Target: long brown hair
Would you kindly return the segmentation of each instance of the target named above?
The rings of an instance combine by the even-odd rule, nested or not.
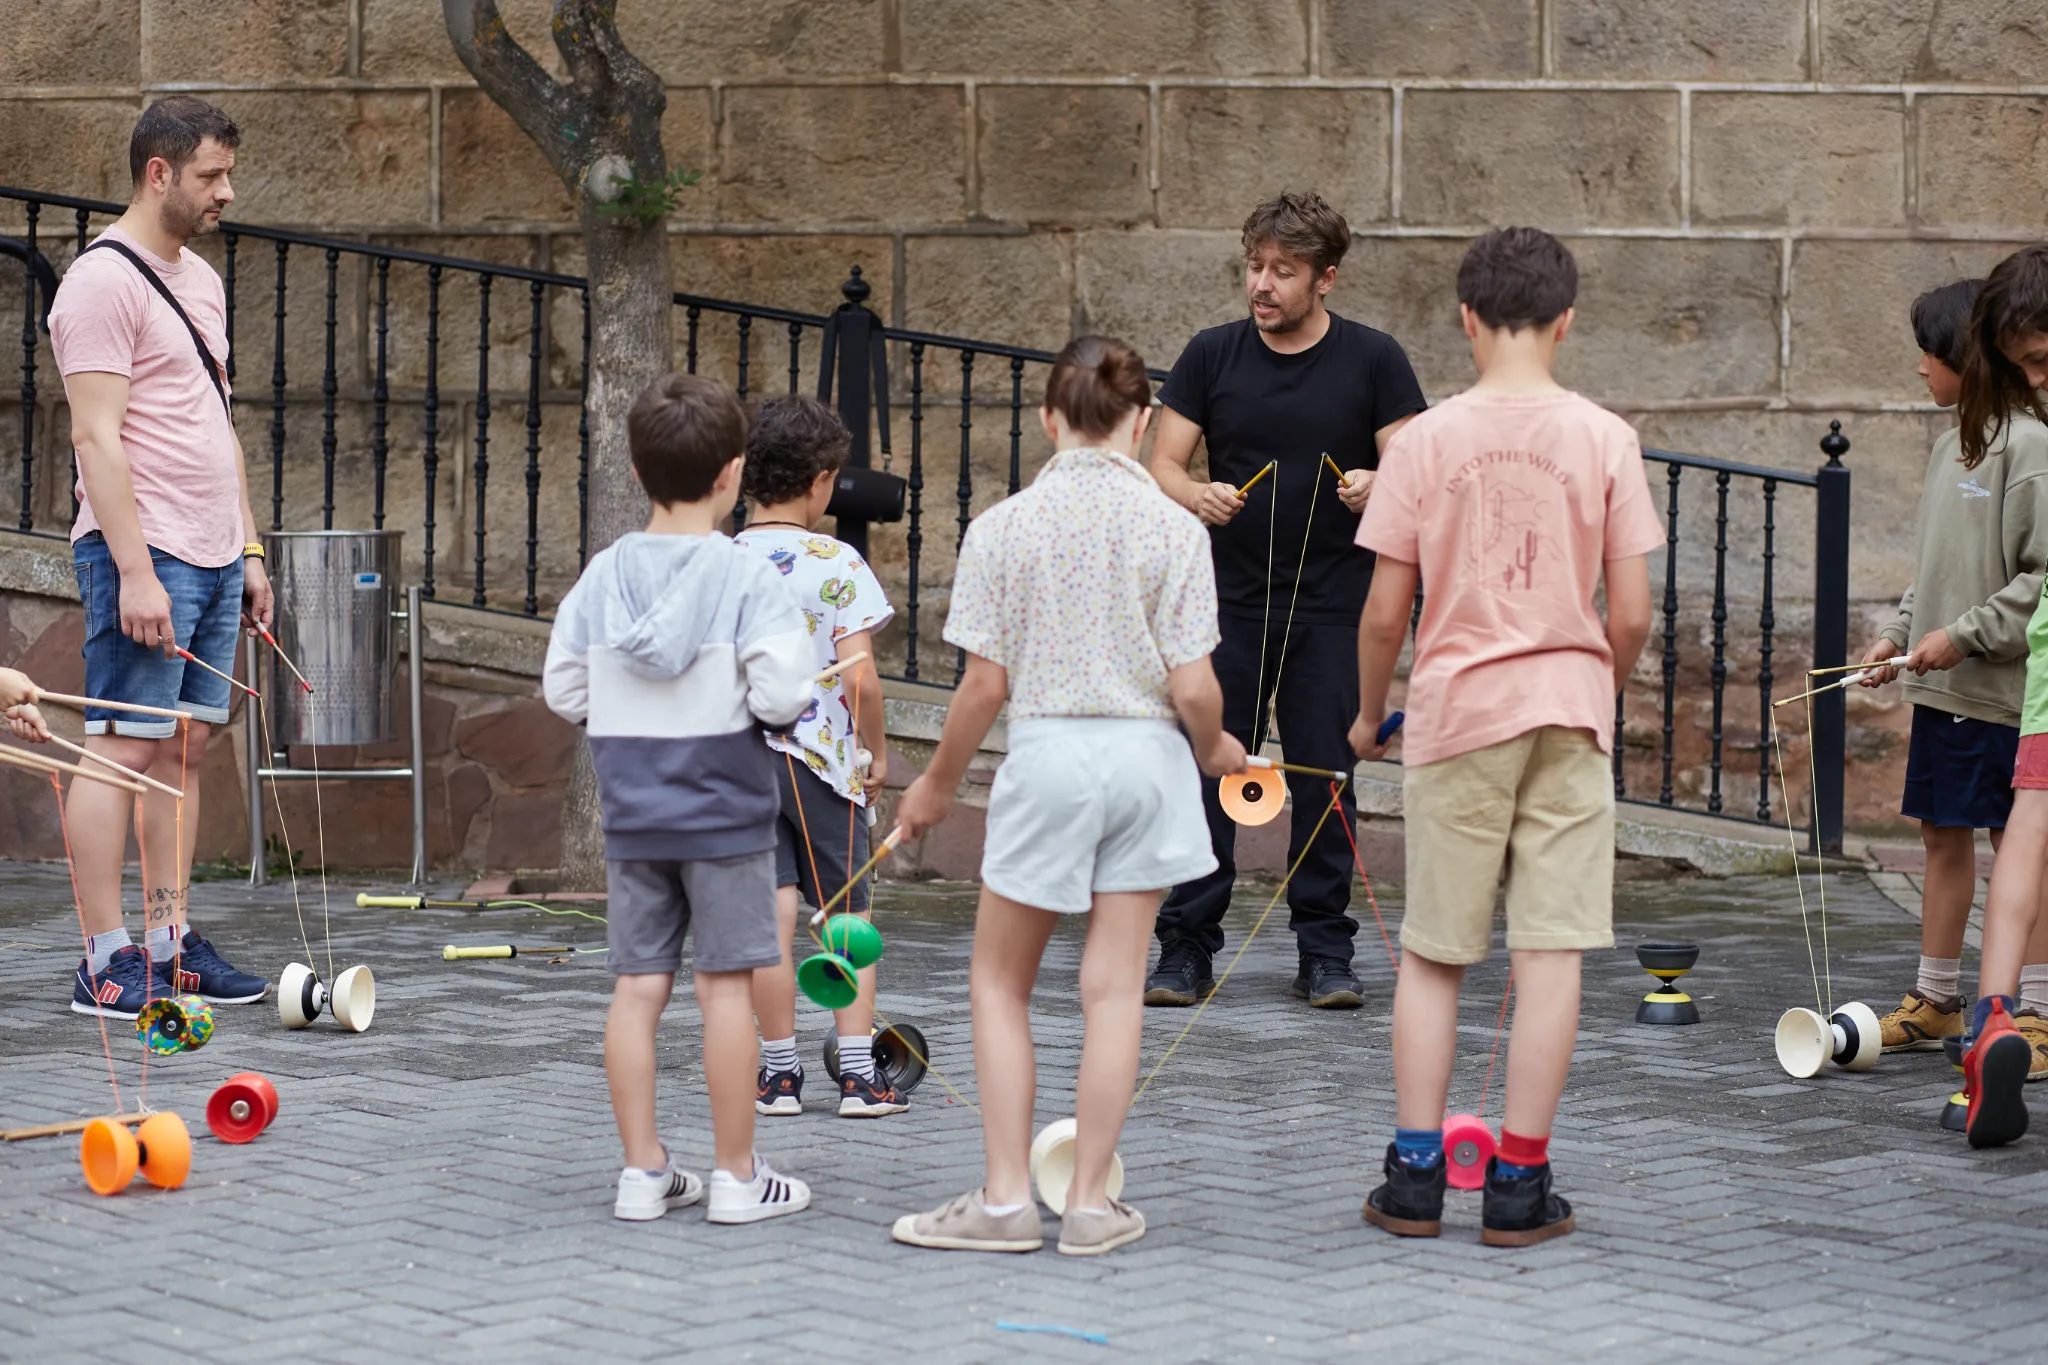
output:
[[[1119,339],[1095,335],[1086,335],[1072,339],[1056,357],[1046,388],[1044,407],[1061,415],[1076,434],[1100,439],[1112,432],[1131,409],[1148,407],[1152,393],[1144,362],[1135,350]]]
[[[2020,368],[2006,358],[2001,345],[2029,332],[2048,332],[2048,244],[2034,244],[2014,253],[1991,270],[1971,311],[1970,342],[1963,369],[1959,413],[1961,456],[1965,467],[1975,467],[2002,439],[2014,414],[2023,414],[2048,424],[2048,411]]]

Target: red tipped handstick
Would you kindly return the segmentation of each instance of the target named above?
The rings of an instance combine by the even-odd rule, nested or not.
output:
[[[251,697],[260,698],[260,694],[246,684],[217,668],[199,659],[183,647],[173,646],[175,652],[183,659],[196,665],[222,679]]]
[[[293,674],[306,693],[310,694],[314,691],[313,687],[289,656],[284,652],[272,634],[259,623],[256,628],[258,634],[277,654],[279,658]]]

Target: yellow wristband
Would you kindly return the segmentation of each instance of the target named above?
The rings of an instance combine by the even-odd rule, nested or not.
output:
[[[266,557],[265,548],[259,543],[251,542],[244,545],[243,558],[252,557],[262,559]]]

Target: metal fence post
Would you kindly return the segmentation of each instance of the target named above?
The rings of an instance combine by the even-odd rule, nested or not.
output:
[[[841,289],[844,300],[829,317],[821,360],[819,398],[830,400],[837,379],[837,409],[851,436],[848,464],[863,467],[871,466],[871,414],[873,406],[872,355],[878,343],[879,320],[865,305],[872,291],[856,264]],[[842,516],[836,518],[836,535],[865,557],[868,552],[868,521]]]
[[[1838,421],[1831,421],[1828,435],[1819,442],[1828,462],[1816,472],[1814,668],[1838,668],[1846,662],[1850,560],[1851,471],[1840,462],[1851,446]],[[1816,784],[1812,796],[1812,839],[1815,852],[1839,854],[1843,849],[1845,756],[1845,696],[1835,689],[1813,700],[1811,744]]]

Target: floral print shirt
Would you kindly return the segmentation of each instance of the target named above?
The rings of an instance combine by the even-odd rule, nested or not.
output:
[[[739,544],[768,557],[792,592],[810,633],[815,665],[821,671],[837,661],[838,642],[849,634],[880,628],[894,613],[877,578],[852,547],[830,536],[779,525],[744,528],[735,538]],[[865,806],[864,776],[856,760],[859,745],[842,675],[814,684],[814,701],[784,735],[770,735],[767,742],[774,750],[794,755],[842,796]]]
[[[1164,494],[1141,464],[1107,448],[1077,448],[1056,453],[1030,486],[975,518],[961,547],[944,639],[1008,670],[1009,717],[1098,716],[1174,719],[1166,673],[1210,654],[1218,640],[1217,599],[1209,538],[1196,518]]]

